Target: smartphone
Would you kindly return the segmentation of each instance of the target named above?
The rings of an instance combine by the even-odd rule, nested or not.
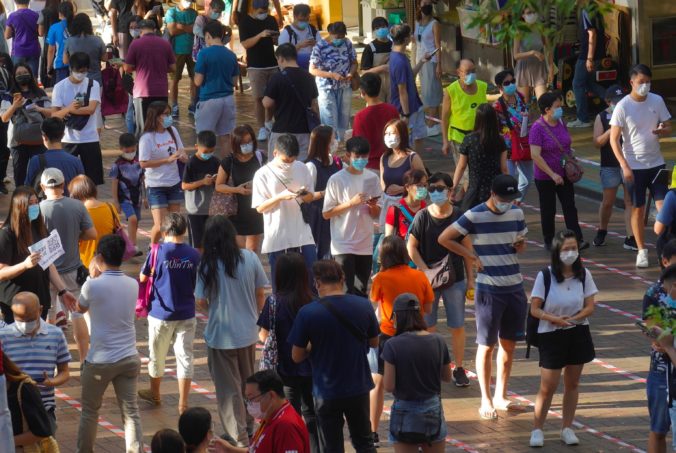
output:
[[[659,335],[659,333],[654,330],[646,325],[645,322],[641,321],[637,321],[635,324],[645,335],[652,339],[657,339]]]
[[[434,50],[429,54],[431,58],[433,56],[440,51],[440,47]]]
[[[276,36],[280,35],[280,32],[275,30],[270,30],[270,32],[272,36]]]
[[[382,197],[380,196],[374,196],[376,197],[371,197],[369,198],[369,202],[371,202],[379,200]]]

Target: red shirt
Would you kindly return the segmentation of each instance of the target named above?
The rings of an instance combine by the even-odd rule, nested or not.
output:
[[[384,142],[384,129],[386,124],[393,119],[399,119],[399,113],[396,107],[387,103],[382,103],[377,105],[367,107],[358,112],[355,116],[353,124],[353,136],[364,137],[368,142],[370,146],[369,162],[367,168],[378,170],[380,169],[380,159],[386,149]]]
[[[406,198],[402,198],[399,202],[400,204],[390,206],[386,214],[386,224],[389,225],[394,226],[398,236],[405,239],[411,224],[405,215],[400,212],[398,220],[399,224],[398,227],[394,225],[395,221],[395,209],[401,209],[402,205],[407,212],[414,218],[418,211],[412,212],[406,202]],[[426,206],[425,200],[422,200],[419,209],[424,209]]]
[[[134,82],[133,97],[137,98],[166,96],[168,89],[168,81],[167,74],[169,66],[175,64],[175,58],[171,44],[163,38],[150,33],[132,41],[126,54],[125,63],[133,66],[136,73]]]
[[[263,422],[255,434],[249,447],[249,453],[310,453],[309,436],[306,426],[302,419],[288,401],[269,419]]]

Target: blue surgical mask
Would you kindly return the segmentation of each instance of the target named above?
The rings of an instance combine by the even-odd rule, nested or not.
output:
[[[503,86],[503,90],[506,95],[510,95],[510,96],[515,94],[517,90],[517,87],[515,83],[513,83],[504,87]]]
[[[299,21],[298,23],[297,21],[296,27],[300,30],[304,30],[308,27],[309,23],[304,21]]]
[[[467,85],[473,85],[476,80],[476,73],[470,73],[466,75],[464,79],[464,83]]]
[[[431,192],[429,193],[430,201],[434,204],[438,206],[440,206],[447,202],[448,202],[448,192],[449,191],[445,190],[441,192],[437,191]]]
[[[198,154],[199,158],[205,161],[209,160],[213,155],[213,153],[201,153],[201,155]]]
[[[211,12],[209,17],[213,20],[218,20],[221,16],[222,13],[218,12]]]
[[[503,214],[511,209],[512,203],[513,202],[503,202],[496,200],[494,200],[495,207],[496,211],[502,214]]]
[[[387,27],[384,27],[376,29],[374,33],[377,39],[384,40],[388,38],[389,36],[389,30]]]
[[[163,118],[163,127],[168,129],[169,128],[173,125],[173,118],[170,116],[168,115]]]
[[[130,32],[131,37],[134,39],[138,38],[139,37],[141,33],[139,29],[131,29]]]
[[[613,113],[615,108],[615,104],[610,104],[607,109],[608,113],[612,114]]]
[[[336,38],[332,40],[332,44],[336,47],[342,46],[344,42],[344,39],[340,38]]]
[[[416,193],[414,198],[417,200],[422,200],[426,198],[427,197],[428,191],[426,187],[417,187],[416,189]]]
[[[35,220],[39,217],[40,213],[40,209],[39,204],[35,204],[33,205],[29,205],[28,210],[28,215],[29,219],[31,222]]]
[[[563,111],[562,107],[558,107],[552,112],[552,116],[554,120],[560,120],[563,116]]]
[[[353,158],[351,164],[354,169],[358,171],[363,171],[366,167],[368,163],[368,158]]]

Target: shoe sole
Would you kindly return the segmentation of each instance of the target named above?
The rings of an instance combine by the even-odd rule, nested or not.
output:
[[[623,243],[623,247],[625,250],[636,251],[637,253],[638,249],[639,248],[631,246],[624,244]]]

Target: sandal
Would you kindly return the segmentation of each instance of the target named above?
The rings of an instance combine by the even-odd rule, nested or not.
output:
[[[494,420],[498,418],[498,416],[497,411],[493,408],[494,409],[487,411],[483,411],[482,409],[484,408],[479,408],[478,411],[481,419],[484,420]]]

